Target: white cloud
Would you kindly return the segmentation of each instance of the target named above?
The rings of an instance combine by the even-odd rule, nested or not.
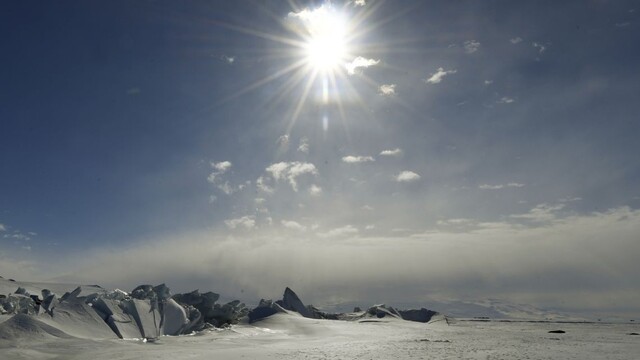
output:
[[[439,68],[438,68],[437,72],[432,74],[430,78],[425,80],[427,83],[436,84],[440,83],[444,77],[451,74],[455,74],[458,70],[446,70],[446,71],[441,67]]]
[[[372,206],[368,205],[364,205],[360,208],[363,210],[368,211],[372,211],[375,209]]]
[[[285,177],[286,176],[291,165],[287,162],[278,162],[280,163],[275,163],[266,168],[266,171],[269,172],[274,179],[279,180]]]
[[[256,216],[243,216],[243,217],[232,219],[225,220],[224,223],[231,229],[235,229],[241,227],[242,227],[246,229],[250,229],[254,228],[256,224],[255,217]]]
[[[264,177],[260,176],[256,181],[256,186],[262,191],[268,194],[273,194],[275,190],[274,188],[266,184],[266,181]]]
[[[384,156],[394,156],[396,157],[402,155],[403,151],[399,148],[394,148],[396,149],[385,150],[381,151],[379,155]]]
[[[318,174],[317,168],[313,164],[304,162],[294,162],[283,162],[272,164],[264,170],[270,174],[276,181],[287,180],[290,184],[293,190],[297,192],[298,191],[297,178],[305,174],[314,175]]]
[[[312,184],[309,189],[309,191],[310,195],[315,196],[320,196],[322,193],[322,188],[316,185],[317,184]]]
[[[412,171],[402,171],[402,172],[398,174],[394,179],[398,182],[413,182],[418,180],[422,177],[420,175]]]
[[[374,162],[375,160],[373,157],[369,156],[354,156],[350,155],[342,158],[342,161],[346,163],[357,163]]]
[[[493,84],[493,80],[485,80],[484,83],[484,85],[489,85]]]
[[[375,229],[375,225],[371,224],[365,226],[365,230],[373,230]]]
[[[289,135],[283,134],[285,135],[281,135],[276,141],[276,145],[277,143],[280,148],[280,149],[284,150],[288,149],[290,140],[289,139]]]
[[[356,69],[359,68],[366,68],[377,64],[381,61],[379,60],[373,59],[369,59],[359,56],[358,55],[352,62],[345,64],[345,68],[346,68],[348,73],[352,75],[355,74]]]
[[[223,161],[215,163],[211,161],[210,166],[215,170],[211,173],[210,173],[207,179],[208,182],[213,184],[217,182],[216,181],[217,177],[225,173],[232,167],[232,163],[228,161]]]
[[[307,154],[309,153],[309,142],[308,138],[304,137],[300,139],[300,141],[299,145],[297,149],[298,151]]]
[[[475,40],[468,40],[470,41],[465,41],[464,46],[465,52],[470,54],[476,52],[480,47],[481,46],[480,42],[479,42]]]
[[[451,218],[453,219],[439,220],[437,221],[437,225],[440,226],[453,227],[457,227],[469,225],[476,224],[476,221],[472,219],[462,218]]]
[[[6,227],[4,224],[0,223],[0,231],[6,231],[7,228]]]
[[[230,65],[232,65],[235,61],[235,57],[231,56],[223,55],[219,58],[224,61]]]
[[[222,161],[220,162],[211,162],[210,164],[213,169],[207,178],[208,182],[215,185],[222,192],[227,195],[232,195],[232,194],[245,188],[247,186],[244,184],[240,184],[238,187],[232,186],[228,180],[223,182],[220,180],[220,176],[226,173],[231,169],[232,165],[231,161]],[[210,197],[209,202],[212,203],[215,201],[215,197]],[[248,181],[246,184],[251,184]]]
[[[217,170],[223,173],[227,171],[231,168],[232,164],[231,162],[227,161],[221,161],[223,162],[213,163],[212,162],[212,167]]]
[[[396,84],[382,84],[379,88],[379,93],[382,95],[388,96],[395,95],[396,91],[395,93]]]
[[[479,185],[478,188],[484,190],[497,190],[507,188],[520,188],[525,186],[525,184],[513,182],[509,182],[511,183],[493,185],[485,184]]]
[[[322,6],[316,9],[310,10],[306,8],[298,12],[289,12],[288,15],[289,18],[296,18],[304,22],[312,22],[319,18],[324,16],[327,9],[323,4]]]
[[[210,183],[214,183],[217,175],[219,175],[215,172],[211,172],[207,178],[207,181]]]
[[[509,104],[515,102],[515,100],[511,98],[505,96],[498,100],[497,103],[502,104]]]
[[[528,213],[522,214],[518,214],[510,215],[510,218],[527,220],[535,222],[546,222],[553,221],[557,219],[557,212],[565,208],[565,204],[548,204],[544,203],[538,205],[532,209],[530,209]]]
[[[533,42],[532,45],[533,47],[538,49],[539,53],[541,53],[545,52],[546,48],[545,46],[539,43],[535,42]]]
[[[282,220],[281,223],[284,227],[290,229],[298,231],[306,231],[306,226],[304,226],[295,221],[289,220]]]
[[[23,241],[27,241],[31,240],[31,237],[18,231],[17,231],[12,234],[6,234],[2,237],[6,239],[11,239]]]
[[[231,195],[238,190],[232,186],[230,184],[228,181],[223,182],[225,183],[219,184],[216,187],[220,190],[225,194],[227,195]]]
[[[366,0],[354,0],[353,3],[356,6],[365,6],[366,4]]]
[[[557,200],[562,203],[566,203],[580,201],[583,199],[580,197],[567,197]]]
[[[515,37],[515,38],[510,39],[510,42],[513,44],[517,44],[523,41],[523,39],[519,37]]]
[[[358,228],[355,227],[351,225],[347,225],[337,228],[336,228],[324,233],[319,233],[318,236],[323,238],[334,237],[352,236],[358,234],[359,232]]]

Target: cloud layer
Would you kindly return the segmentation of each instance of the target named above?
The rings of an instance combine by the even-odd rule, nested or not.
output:
[[[49,273],[65,271],[58,280],[87,281],[130,288],[137,284],[166,282],[177,291],[199,288],[209,288],[232,296],[277,298],[285,286],[291,286],[305,296],[305,300],[319,304],[334,300],[391,301],[398,300],[419,301],[434,293],[459,299],[467,297],[503,297],[561,308],[596,309],[633,308],[640,300],[640,279],[626,275],[640,272],[636,256],[640,251],[637,235],[640,231],[640,211],[623,207],[589,215],[564,217],[546,216],[544,226],[524,226],[509,222],[485,223],[462,219],[454,219],[441,223],[455,228],[434,229],[399,238],[367,237],[356,226],[349,225],[318,232],[319,241],[273,232],[250,233],[233,237],[214,232],[189,233],[133,243],[128,249],[94,248],[68,254],[56,263],[27,263],[5,258],[0,261],[0,270],[6,276],[20,275],[17,271],[29,271],[50,266]],[[282,220],[282,226],[297,234],[310,229],[294,220]],[[230,221],[229,226],[252,227],[252,219],[244,217]],[[531,213],[554,211],[540,208]],[[468,225],[465,231],[454,226]]]

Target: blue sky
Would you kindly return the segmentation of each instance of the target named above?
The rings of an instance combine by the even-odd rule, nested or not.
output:
[[[640,253],[640,141],[640,104],[639,3],[631,1],[468,1],[245,2],[11,1],[0,4],[1,47],[0,86],[0,271],[4,277],[91,281],[114,285],[166,281],[175,288],[210,288],[237,296],[276,297],[284,286],[296,286],[317,302],[367,299],[420,301],[428,297],[457,298],[500,297],[549,307],[637,312],[640,268],[632,255]],[[333,30],[344,24],[345,51],[331,67],[320,69],[306,50],[317,14],[325,14]]]

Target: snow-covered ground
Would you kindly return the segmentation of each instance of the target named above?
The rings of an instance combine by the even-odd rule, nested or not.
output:
[[[382,321],[353,322],[309,319],[289,314],[277,314],[253,324],[240,324],[224,330],[211,330],[190,336],[164,336],[152,343],[137,339],[102,339],[57,337],[34,328],[32,334],[18,339],[0,340],[0,359],[52,359],[56,358],[101,359],[284,359],[555,359],[637,359],[640,352],[640,337],[628,334],[640,331],[640,326],[632,324],[586,324],[506,322],[477,322],[457,321],[451,325],[441,322],[425,324],[393,319]],[[563,329],[565,334],[552,334],[547,331]]]
[[[246,315],[236,324],[229,327],[208,329],[188,335],[151,337],[147,340],[140,338],[119,339],[105,321],[116,318],[116,324],[123,334],[140,334],[139,327],[147,330],[158,324],[144,324],[147,320],[158,317],[158,312],[152,308],[146,313],[138,313],[149,300],[123,300],[120,304],[136,303],[136,309],[113,306],[114,313],[110,317],[100,312],[91,293],[105,293],[105,289],[90,285],[77,290],[77,298],[67,296],[67,300],[53,300],[57,306],[51,310],[43,310],[43,305],[35,312],[29,307],[29,314],[4,309],[4,315],[0,315],[0,359],[91,359],[95,360],[136,359],[406,359],[637,359],[640,352],[640,335],[640,323],[593,323],[468,321],[436,315],[425,323],[404,320],[390,308],[379,305],[373,313],[366,312],[354,313],[343,317],[351,320],[329,320],[302,316],[308,309],[290,289],[286,289],[281,308],[271,304],[271,314],[250,324]],[[15,294],[18,286],[32,294],[37,294],[45,288],[59,294],[73,291],[76,285],[27,283],[0,279],[0,294]],[[169,300],[165,299],[162,319],[169,322],[155,328],[161,334],[171,321],[167,316]],[[127,322],[121,318],[129,318],[128,312],[133,310],[136,316]],[[563,330],[565,333],[550,333],[551,330]],[[24,299],[25,295],[18,295],[12,299]]]

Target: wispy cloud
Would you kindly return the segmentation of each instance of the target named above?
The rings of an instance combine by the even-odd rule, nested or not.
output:
[[[564,203],[556,204],[550,204],[544,203],[538,205],[524,214],[518,214],[510,215],[510,218],[517,219],[522,219],[531,221],[536,222],[547,222],[552,221],[557,219],[557,212],[565,208],[566,205]]]
[[[513,44],[517,44],[523,41],[524,40],[520,37],[517,37],[510,39],[510,42]]]
[[[7,230],[6,226],[4,224],[0,223],[0,231],[4,231],[3,232]]]
[[[403,151],[399,148],[394,148],[396,149],[390,149],[381,151],[379,155],[382,156],[391,156],[396,157],[402,155]]]
[[[398,182],[413,182],[418,180],[422,177],[420,175],[412,171],[402,171],[402,172],[398,174],[394,179]]]
[[[260,190],[268,194],[272,194],[276,191],[275,190],[274,188],[267,184],[267,180],[262,176],[260,176],[256,181],[256,187]]]
[[[256,224],[255,217],[256,216],[244,216],[239,218],[229,219],[224,221],[225,225],[231,229],[241,228],[250,229],[254,228]]]
[[[226,195],[231,195],[244,189],[249,185],[251,184],[250,180],[243,184],[239,184],[238,186],[234,186],[228,181],[223,182],[225,183],[220,183],[215,186]]]
[[[320,237],[326,238],[329,237],[337,237],[352,236],[358,234],[359,232],[358,228],[357,228],[352,225],[348,225],[333,229],[327,232],[316,234]]]
[[[315,9],[311,10],[307,8],[301,10],[297,12],[288,12],[288,18],[298,20],[304,23],[309,23],[313,24],[313,23],[326,16],[326,13],[328,8],[325,4]]]
[[[355,0],[351,2],[356,6],[365,6],[366,4],[366,0]]]
[[[235,61],[235,57],[233,56],[222,55],[220,58],[220,59],[230,65],[232,65]]]
[[[299,145],[297,149],[297,151],[307,154],[309,153],[310,147],[308,138],[304,137],[300,139]]]
[[[217,185],[217,188],[227,195],[230,195],[234,193],[235,191],[235,190],[230,184],[228,181],[225,181],[224,183]]]
[[[499,104],[509,104],[514,102],[516,101],[512,98],[504,96],[500,99],[496,101]]]
[[[580,197],[565,197],[558,200],[558,201],[562,203],[568,203],[573,202],[580,201],[583,199]]]
[[[472,219],[462,218],[451,218],[453,219],[438,220],[437,223],[438,226],[462,226],[467,225],[474,224],[478,223],[476,221]]]
[[[465,52],[469,54],[474,53],[479,50],[480,46],[481,46],[480,42],[479,42],[475,40],[468,40],[470,41],[465,41],[463,46],[465,50]]]
[[[350,155],[342,158],[342,161],[346,163],[357,163],[374,162],[375,160],[373,157],[369,156],[354,156]]]
[[[359,56],[352,61],[352,62],[345,64],[345,67],[348,73],[352,75],[355,74],[356,70],[359,68],[365,68],[376,65],[381,61],[379,60],[373,59],[369,59]]]
[[[484,190],[496,190],[508,188],[520,188],[525,186],[525,184],[513,182],[509,182],[511,183],[503,184],[499,184],[495,185],[485,184],[479,185],[478,188]]]
[[[291,220],[281,220],[281,225],[286,228],[294,230],[303,232],[307,230],[307,227],[302,225],[299,223],[295,221]]]
[[[288,149],[290,141],[289,135],[286,134],[279,136],[278,139],[277,138],[276,143],[281,151],[285,151]]]
[[[538,49],[539,53],[542,53],[546,51],[546,47],[543,45],[537,42],[533,42],[532,45],[534,48]]]
[[[384,84],[379,87],[379,92],[381,95],[388,96],[395,95],[396,91],[395,92],[396,84]]]
[[[250,182],[236,186],[232,185],[229,181],[223,181],[221,178],[222,175],[226,173],[231,169],[232,165],[231,161],[222,161],[217,163],[213,162],[209,163],[214,170],[208,175],[207,181],[212,184],[218,189],[227,195],[231,195],[234,193],[244,189]],[[210,197],[210,203],[213,203],[215,201],[215,197]]]
[[[214,163],[216,162],[211,162],[210,164],[214,171],[210,173],[207,179],[208,182],[214,184],[216,183],[216,179],[221,175],[225,173],[232,167],[232,163],[229,161],[221,161],[221,162]]]
[[[317,168],[313,164],[305,162],[299,162],[281,162],[273,164],[266,168],[265,171],[270,174],[273,179],[277,181],[284,180],[288,181],[294,191],[298,192],[297,178],[305,174],[314,175],[318,174]]]
[[[11,234],[7,234],[3,235],[3,238],[7,239],[11,239],[21,241],[27,241],[31,240],[31,237],[30,236],[19,231],[15,231],[15,232]]]
[[[321,195],[323,190],[322,189],[321,187],[315,184],[313,184],[309,187],[309,191],[310,195],[315,196],[319,196]]]
[[[231,168],[232,164],[231,162],[227,161],[221,161],[223,162],[213,163],[212,162],[212,167],[217,170],[223,173],[227,171]]]
[[[452,70],[443,70],[445,69],[441,67],[439,67],[436,73],[431,74],[430,78],[424,80],[428,83],[433,84],[437,84],[441,82],[445,76],[452,74],[454,74],[458,71],[454,69]]]

